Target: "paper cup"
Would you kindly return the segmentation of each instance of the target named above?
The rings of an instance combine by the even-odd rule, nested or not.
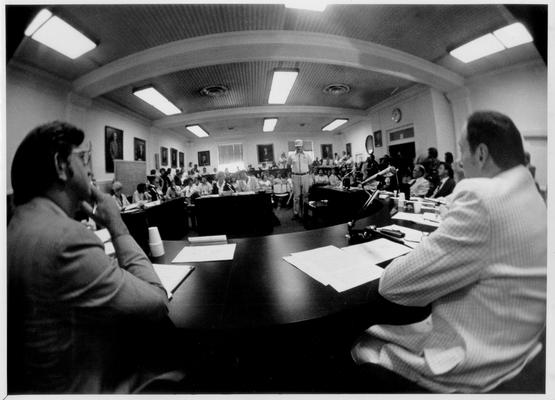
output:
[[[152,244],[156,244],[162,241],[157,227],[150,227],[148,228],[149,236],[149,243]]]
[[[161,241],[157,243],[149,243],[151,253],[152,257],[159,257],[165,254],[163,243]]]
[[[421,213],[421,209],[422,205],[421,202],[418,201],[414,203],[414,213],[418,213],[417,214]]]

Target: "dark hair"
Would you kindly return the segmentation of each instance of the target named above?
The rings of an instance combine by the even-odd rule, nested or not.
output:
[[[156,170],[155,169],[151,169],[150,171],[150,175],[155,175],[156,174]]]
[[[429,147],[431,148],[428,148],[428,153],[429,157],[436,158],[438,157],[438,152],[436,148],[432,147]]]
[[[27,134],[15,153],[11,170],[14,205],[21,205],[40,195],[44,194],[58,179],[55,162],[56,153],[62,159],[68,159],[73,149],[81,144],[84,138],[84,132],[75,126],[59,121],[55,121],[37,127]]]
[[[139,183],[136,188],[139,193],[144,193],[146,190],[146,184],[144,183]]]
[[[450,178],[453,178],[454,175],[453,170],[450,164],[446,162],[439,162],[438,167],[441,165],[446,169]]]
[[[445,162],[449,164],[452,164],[454,160],[454,157],[452,153],[450,152],[446,152],[445,155]]]
[[[467,127],[467,138],[471,152],[474,153],[478,145],[482,143],[486,145],[491,156],[496,165],[503,170],[509,169],[518,165],[525,165],[525,158],[523,145],[521,135],[511,119],[507,116],[498,112],[492,111],[479,111],[474,113],[468,118]]]

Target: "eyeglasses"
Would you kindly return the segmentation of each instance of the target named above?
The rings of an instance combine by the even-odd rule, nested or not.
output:
[[[85,167],[89,164],[91,157],[91,144],[89,141],[86,149],[76,149],[72,150],[72,154],[77,154],[77,155],[82,161]]]

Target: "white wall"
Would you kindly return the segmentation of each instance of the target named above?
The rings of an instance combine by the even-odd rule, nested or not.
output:
[[[147,154],[147,172],[154,167],[154,154],[160,152],[160,146],[171,147],[186,153],[187,144],[185,139],[171,132],[153,128],[147,120],[134,116],[121,110],[117,106],[101,101],[93,101],[71,94],[69,83],[37,71],[9,65],[7,69],[6,91],[7,107],[6,113],[7,119],[6,150],[7,192],[11,193],[11,180],[9,174],[13,157],[18,146],[28,132],[38,125],[55,120],[63,120],[76,125],[85,132],[85,140],[90,140],[92,144],[92,167],[97,181],[112,181],[114,174],[105,172],[104,147],[104,134],[105,126],[111,126],[124,131],[124,160],[134,160],[134,137],[146,140]],[[167,160],[170,161],[170,153]]]
[[[536,166],[536,181],[544,188],[547,184],[547,68],[542,62],[523,64],[470,79],[466,85],[469,91],[469,101],[472,111],[489,109],[501,112],[509,116],[514,122],[525,139],[525,148],[530,152],[532,164]]]
[[[323,132],[318,134],[311,135],[294,133],[279,133],[263,133],[259,135],[237,136],[230,138],[221,139],[205,138],[197,139],[191,143],[185,156],[186,160],[193,161],[193,164],[198,164],[198,151],[210,151],[210,157],[211,165],[207,168],[210,172],[214,167],[218,168],[218,144],[224,144],[241,143],[243,146],[243,153],[245,166],[250,164],[255,167],[259,166],[258,161],[257,145],[264,144],[273,144],[274,150],[274,156],[277,163],[282,152],[288,153],[288,141],[293,141],[297,139],[309,140],[313,142],[314,153],[315,157],[321,158],[321,144],[332,144],[332,148],[333,152],[341,153],[345,148],[338,135]]]

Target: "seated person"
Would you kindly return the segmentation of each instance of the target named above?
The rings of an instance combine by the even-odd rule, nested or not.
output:
[[[156,176],[150,175],[146,177],[148,181],[147,188],[147,192],[153,201],[161,200],[162,198],[162,193],[160,188],[157,182]]]
[[[249,191],[249,189],[247,183],[248,178],[247,177],[246,171],[243,170],[238,173],[238,177],[234,185],[235,191],[238,192],[245,192]]]
[[[199,193],[202,197],[202,195],[207,195],[212,193],[212,188],[213,190],[212,184],[208,182],[206,177],[204,176],[202,176],[201,181],[197,188],[198,188]]]
[[[112,196],[116,202],[116,203],[121,211],[125,206],[131,205],[130,204],[127,198],[122,192],[122,186],[121,182],[117,181],[114,181],[113,185],[112,183],[112,192],[113,192]]]
[[[178,170],[173,180],[176,186],[180,187],[183,186],[183,172],[180,170]]]
[[[319,168],[318,171],[317,175],[314,176],[313,180],[315,185],[323,185],[321,186],[327,185],[329,184],[329,180],[328,176],[324,174],[324,170],[321,168]]]
[[[336,168],[332,169],[329,178],[329,184],[332,186],[339,186],[341,182],[340,181],[336,174],[335,169]]]
[[[429,181],[424,177],[425,173],[425,170],[423,166],[419,164],[416,164],[413,170],[413,179],[410,183],[410,197],[423,197],[427,195],[430,185]]]
[[[15,153],[11,171],[14,199],[17,207],[7,229],[8,313],[8,346],[17,364],[10,372],[20,377],[24,392],[47,394],[76,393],[86,394],[109,393],[129,393],[139,388],[157,375],[145,362],[145,349],[129,348],[130,339],[125,327],[134,326],[138,331],[133,333],[140,337],[142,330],[168,320],[168,300],[166,292],[146,255],[131,236],[113,199],[90,184],[90,151],[82,147],[84,132],[71,125],[57,121],[36,128],[25,137]],[[73,218],[81,211],[109,230],[119,265],[107,256],[103,245],[97,236]],[[34,179],[37,185],[28,185]],[[30,168],[29,159],[35,168]]]
[[[443,198],[451,194],[454,189],[456,184],[453,175],[453,171],[450,165],[444,162],[440,162],[438,165],[437,171],[440,182],[434,191],[431,197],[434,198]]]
[[[261,191],[262,189],[268,192],[271,192],[273,187],[272,180],[269,179],[265,173],[262,173],[261,178],[258,182],[259,188]]]
[[[539,351],[542,345],[539,340],[545,329],[546,313],[547,215],[545,203],[534,187],[534,180],[524,165],[524,153],[521,134],[508,117],[495,111],[472,113],[459,141],[465,177],[452,192],[449,208],[437,230],[408,254],[393,261],[386,268],[379,282],[379,294],[391,302],[407,306],[431,306],[431,315],[423,321],[407,325],[373,325],[359,338],[351,353],[356,363],[364,365],[365,381],[373,382],[372,373],[383,372],[383,368],[398,374],[390,383],[394,392],[403,378],[429,390],[439,392],[487,392],[518,374]]]
[[[188,199],[192,197],[195,193],[199,193],[200,192],[198,187],[194,184],[194,180],[190,178],[188,179],[187,179],[186,183],[182,190],[182,194]]]
[[[150,195],[147,191],[146,184],[144,183],[139,183],[136,190],[133,194],[133,203],[145,203],[151,201],[152,201],[152,199]]]
[[[180,187],[176,185],[175,181],[172,181],[165,194],[166,199],[173,199],[183,196],[182,191]]]
[[[234,192],[234,188],[228,183],[226,181],[226,177],[225,172],[220,171],[216,175],[216,179],[213,184],[212,189],[212,194],[222,194],[225,192]]]

